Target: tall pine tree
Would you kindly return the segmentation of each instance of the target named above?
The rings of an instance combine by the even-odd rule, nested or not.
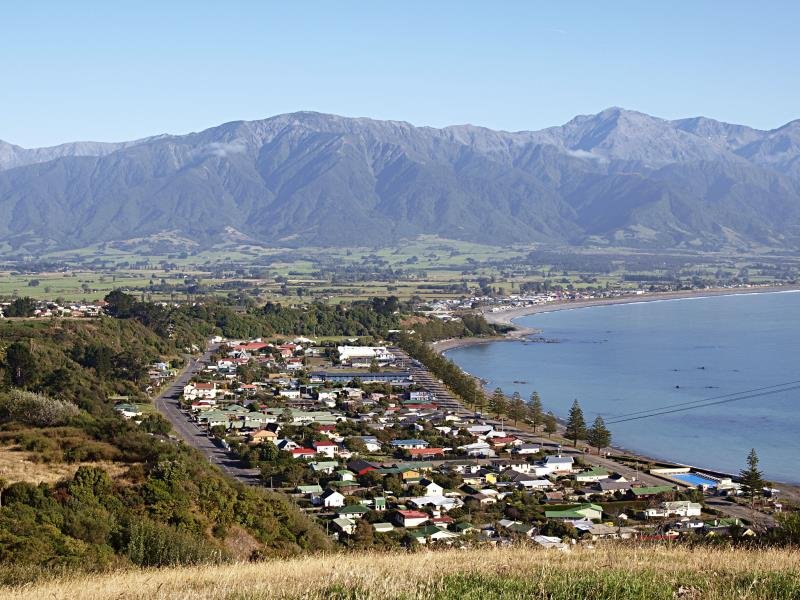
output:
[[[507,407],[506,397],[501,388],[497,387],[489,400],[489,409],[497,418],[506,413]]]
[[[759,461],[755,448],[752,448],[747,457],[747,467],[740,471],[739,476],[743,494],[751,500],[751,506],[754,506],[755,498],[761,495],[765,482],[762,474],[758,467]]]
[[[591,446],[597,449],[598,454],[600,454],[601,450],[611,444],[611,433],[607,428],[602,417],[598,415],[594,421],[592,426],[587,433],[587,443]]]
[[[557,421],[555,416],[552,412],[548,412],[543,418],[544,430],[548,435],[548,437],[557,432]]]
[[[570,409],[565,429],[565,436],[573,441],[573,445],[577,446],[577,441],[586,438],[586,425],[583,412],[579,404],[577,398],[573,403]]]
[[[541,400],[537,391],[533,391],[527,404],[528,413],[528,417],[531,421],[534,431],[535,432],[539,426],[543,424],[544,420],[544,414]]]
[[[518,421],[525,417],[525,405],[519,392],[513,392],[510,403],[508,406],[508,417],[513,420],[515,426],[517,425]]]

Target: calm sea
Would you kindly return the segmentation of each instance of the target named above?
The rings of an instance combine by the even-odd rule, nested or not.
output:
[[[639,412],[692,402],[693,409],[610,425],[615,444],[656,457],[728,472],[739,472],[751,447],[757,450],[764,474],[777,481],[800,483],[800,389],[702,407],[702,401],[716,402],[722,396],[800,380],[800,293],[780,293],[737,295],[591,307],[532,315],[516,320],[521,325],[542,330],[542,336],[559,343],[503,342],[453,349],[446,355],[467,371],[488,381],[488,388],[502,387],[507,394],[518,390],[526,399],[534,389],[540,393],[546,409],[565,416],[574,398],[580,401],[589,424],[598,413],[608,422]]]

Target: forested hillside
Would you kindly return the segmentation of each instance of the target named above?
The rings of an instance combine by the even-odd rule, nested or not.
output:
[[[0,562],[9,567],[64,567],[90,569],[129,564],[160,565],[291,553],[329,547],[325,534],[282,496],[232,483],[192,450],[168,436],[169,426],[157,413],[150,413],[139,426],[116,415],[111,397],[124,394],[134,401],[148,401],[142,391],[148,363],[160,358],[179,362],[181,350],[167,332],[163,336],[137,319],[102,318],[97,320],[0,321],[0,450],[18,452],[45,466],[56,463],[81,464],[73,476],[50,485],[3,480],[0,514]],[[101,465],[110,463],[120,467],[113,478]],[[202,329],[195,318],[190,334],[198,335]],[[6,568],[5,577],[21,576],[18,570]]]

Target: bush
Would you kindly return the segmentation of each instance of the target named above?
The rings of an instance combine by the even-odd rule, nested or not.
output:
[[[220,550],[210,547],[207,540],[170,526],[155,522],[146,518],[133,517],[129,523],[128,528],[128,537],[125,552],[128,558],[134,563],[140,566],[153,567],[193,564],[222,560],[224,556]]]
[[[7,418],[13,419],[25,424],[43,427],[62,425],[80,414],[80,409],[70,402],[51,398],[41,394],[15,389],[0,399],[0,414]]]

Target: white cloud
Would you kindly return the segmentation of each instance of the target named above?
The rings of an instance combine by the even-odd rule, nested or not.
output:
[[[235,141],[222,143],[223,142],[216,142],[206,145],[204,149],[208,153],[218,157],[223,158],[233,154],[240,154],[245,153],[247,149],[244,140],[233,140]]]

